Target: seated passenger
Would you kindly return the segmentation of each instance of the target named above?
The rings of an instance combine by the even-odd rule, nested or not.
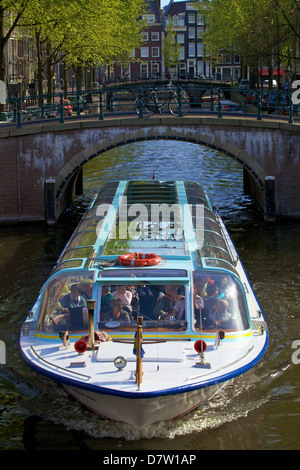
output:
[[[148,285],[138,285],[137,288],[138,298],[139,296],[140,313],[143,317],[143,315],[149,319],[154,319],[153,312],[155,305],[155,298],[151,289]]]
[[[229,304],[226,300],[222,299],[219,299],[216,304],[215,307],[215,311],[210,315],[210,319],[213,323],[214,327],[219,328],[233,328],[236,326],[233,317],[233,315],[227,311]]]
[[[215,284],[211,284],[207,286],[206,290],[207,296],[204,300],[204,308],[207,309],[209,315],[214,311],[215,307],[216,304],[218,300],[219,290],[218,286]]]
[[[117,297],[113,297],[111,300],[111,306],[110,310],[106,312],[105,317],[105,321],[124,321],[128,322],[130,321],[130,317],[128,312],[122,309],[122,303],[121,298]]]
[[[68,322],[71,322],[71,326],[76,327],[83,327],[83,324],[87,324],[88,320],[88,311],[86,301],[80,294],[79,283],[75,283],[70,286],[70,293],[65,295],[59,302],[60,306],[59,314],[51,318],[56,325],[60,323],[64,320]]]
[[[221,299],[227,299],[230,293],[231,287],[229,283],[229,281],[227,277],[223,277],[221,281],[217,284],[219,289],[219,293],[218,298]]]
[[[110,287],[108,286],[103,285],[101,288],[101,306],[100,310],[101,314],[107,312],[111,307],[111,301],[113,297],[113,296],[110,291]]]
[[[132,309],[131,316],[135,318],[139,315],[140,311],[140,307],[139,294],[137,289],[136,286],[132,285],[128,285],[130,286],[127,286],[127,291],[131,292],[132,296],[131,305]]]
[[[125,285],[116,285],[116,290],[112,292],[113,297],[118,297],[121,299],[122,305],[122,309],[123,307],[128,313],[132,313],[132,308],[131,304],[132,300],[132,293],[128,290],[127,289]]]
[[[185,298],[182,294],[182,296],[178,296],[178,300],[177,301],[172,309],[164,319],[167,321],[170,320],[170,317],[174,316],[174,319],[184,319],[185,317]]]
[[[170,286],[165,286],[165,292],[158,300],[157,306],[156,306],[154,310],[155,318],[160,319],[162,319],[171,312],[178,299],[177,296],[177,286],[173,285],[168,285]]]
[[[214,284],[214,280],[211,280],[209,276],[199,276],[194,279],[194,288],[197,293],[200,297],[205,298],[207,295],[207,287]]]
[[[92,298],[92,293],[93,283],[92,279],[82,279],[80,283],[79,290],[80,288],[80,294],[87,300]]]
[[[86,307],[86,302],[85,298],[81,295],[80,294],[80,285],[79,283],[75,283],[70,286],[70,293],[65,295],[60,301],[60,303],[63,308],[64,309],[68,309],[80,307]]]

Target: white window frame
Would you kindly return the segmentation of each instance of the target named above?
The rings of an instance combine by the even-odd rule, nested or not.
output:
[[[160,50],[159,46],[153,46],[151,50],[152,57],[157,58],[161,57],[160,56]]]
[[[146,47],[141,47],[141,58],[148,58],[149,56],[149,47],[145,46]]]
[[[143,76],[148,76],[148,63],[146,62],[140,64],[140,75]]]
[[[155,31],[151,32],[151,40],[154,41],[159,41],[160,39],[160,35],[159,31]]]
[[[180,52],[179,56],[180,60],[185,60],[185,48],[184,46],[180,46]]]
[[[154,75],[159,74],[160,72],[159,62],[152,62],[151,65],[151,74]]]
[[[185,40],[184,35],[184,33],[177,33],[177,43],[182,44],[184,44]]]
[[[197,57],[203,57],[204,47],[202,42],[197,42]]]
[[[196,35],[196,31],[195,27],[189,27],[188,30],[188,35],[189,39],[195,39]]]
[[[195,57],[196,51],[195,46],[195,42],[189,42],[188,47],[188,57]]]

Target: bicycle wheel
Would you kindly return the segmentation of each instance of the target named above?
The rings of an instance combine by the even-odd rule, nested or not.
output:
[[[140,102],[140,98],[137,98],[134,104],[135,110],[135,111],[139,116],[141,111],[142,113],[142,117],[149,117],[153,115],[155,111],[156,107],[156,105],[155,101],[152,97],[146,96],[141,98],[141,104]]]
[[[188,93],[184,90],[181,93],[181,114],[182,116],[186,115],[189,111],[190,107],[190,101]],[[178,117],[179,115],[179,101],[178,96],[173,96],[170,101],[169,104],[169,110],[171,114]]]

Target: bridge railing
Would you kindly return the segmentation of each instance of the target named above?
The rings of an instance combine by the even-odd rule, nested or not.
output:
[[[4,126],[16,126],[20,128],[24,125],[39,121],[55,121],[63,124],[66,120],[92,118],[102,120],[113,115],[124,116],[136,115],[140,118],[145,118],[151,115],[162,115],[166,113],[180,117],[187,114],[194,115],[214,115],[221,119],[225,116],[248,116],[260,120],[266,116],[287,120],[291,123],[300,118],[300,106],[292,103],[292,93],[279,91],[259,90],[242,90],[238,88],[229,86],[218,87],[210,84],[180,83],[165,81],[165,83],[156,84],[116,85],[103,86],[98,88],[82,92],[71,92],[66,95],[59,93],[34,97],[25,97],[8,100],[6,104],[6,111],[0,113],[0,129]]]

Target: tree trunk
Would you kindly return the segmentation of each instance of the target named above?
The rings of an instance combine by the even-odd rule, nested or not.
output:
[[[43,93],[43,69],[42,50],[40,37],[40,33],[36,28],[35,35],[36,40],[37,56],[37,71],[38,91],[38,96],[41,96]]]
[[[4,36],[4,27],[3,23],[4,17],[4,12],[2,8],[0,6],[0,81],[2,81],[5,85],[6,87],[6,74],[5,53],[5,44],[3,34]],[[0,111],[4,111],[6,106],[5,104],[0,104]]]

